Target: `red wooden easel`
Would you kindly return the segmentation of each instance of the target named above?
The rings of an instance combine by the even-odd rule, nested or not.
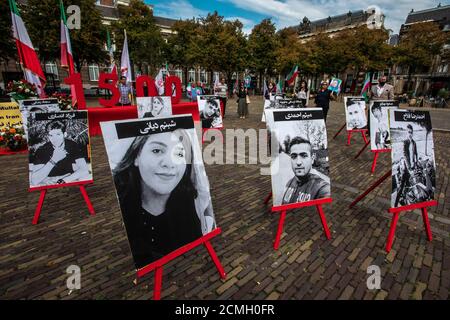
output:
[[[378,157],[380,153],[384,153],[391,152],[391,149],[381,149],[377,150],[371,150],[372,153],[374,153],[374,157],[371,168],[371,173],[374,174],[376,167]]]
[[[217,228],[200,238],[172,252],[160,259],[142,268],[137,270],[137,278],[141,278],[151,271],[155,270],[153,300],[160,300],[161,295],[163,267],[172,260],[202,244],[205,246],[215,265],[222,279],[226,279],[226,274],[210,242],[211,239],[221,233],[221,228]]]
[[[276,237],[273,246],[275,250],[278,250],[281,237],[282,233],[287,210],[291,210],[293,209],[311,206],[316,206],[317,211],[320,217],[326,238],[329,239],[331,238],[331,234],[327,224],[325,215],[323,211],[322,204],[328,203],[332,203],[332,198],[325,198],[321,199],[318,199],[305,202],[284,205],[272,207],[271,212],[277,212],[281,211]],[[270,193],[264,201],[264,204],[267,204],[272,197],[272,193]]]
[[[366,132],[367,134],[368,129],[355,129],[351,130],[347,130],[347,146],[350,146],[351,142],[352,133],[356,132],[360,132],[363,138],[365,144],[368,144],[368,141],[366,137]]]
[[[429,221],[427,207],[435,206],[439,203],[435,200],[432,200],[400,207],[391,208],[387,211],[393,214],[385,250],[388,254],[392,247],[393,242],[395,235],[395,231],[399,216],[402,211],[409,211],[417,209],[421,209],[423,221],[427,236],[428,240],[432,242],[432,234],[430,225]],[[389,170],[379,179],[360,195],[350,204],[349,208],[353,207],[360,201],[364,198],[372,191],[392,174],[392,170]]]
[[[344,130],[345,127],[346,129],[346,124],[345,122],[342,126],[336,133],[333,137],[334,140],[339,134],[340,134],[342,130]]]
[[[37,187],[29,188],[29,192],[40,191],[40,196],[37,204],[32,222],[33,226],[37,224],[40,216],[41,211],[45,198],[46,193],[48,189],[52,189],[61,188],[65,187],[78,186],[85,202],[88,208],[90,215],[93,216],[95,215],[95,212],[91,202],[85,188],[86,184],[92,184],[94,180],[88,180],[90,181],[75,182],[56,185]]]

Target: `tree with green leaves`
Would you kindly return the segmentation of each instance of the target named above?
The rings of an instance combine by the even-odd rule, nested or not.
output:
[[[21,6],[23,17],[31,39],[38,52],[38,56],[42,62],[54,61],[60,58],[60,13],[59,0],[28,0],[26,5]],[[70,35],[74,61],[77,70],[79,73],[84,63],[104,63],[108,60],[104,45],[106,39],[106,35],[100,12],[96,9],[95,0],[71,0],[70,5],[79,5],[81,12],[81,29],[70,29]],[[87,11],[90,14],[82,14]],[[65,2],[65,6],[69,5]]]
[[[400,39],[399,45],[395,48],[395,52],[393,60],[399,65],[408,68],[408,89],[410,85],[412,74],[419,72],[428,72],[436,55],[441,53],[444,45],[448,43],[450,36],[440,29],[438,24],[434,22],[424,22],[410,25]]]
[[[160,66],[166,62],[164,57],[165,47],[165,42],[161,34],[159,27],[156,26],[152,11],[142,0],[131,0],[129,6],[119,6],[119,20],[112,25],[116,45],[121,49],[124,38],[124,30],[126,30],[131,63],[137,66],[140,73],[153,74],[158,70]],[[118,61],[120,61],[121,50],[116,51]]]
[[[196,64],[197,53],[191,51],[196,51],[195,46],[199,25],[195,19],[189,19],[187,20],[180,20],[175,23],[172,28],[173,33],[169,36],[166,48],[165,55],[168,63],[172,64],[173,66],[183,68],[185,74],[185,78],[188,79],[188,70]]]
[[[263,19],[259,24],[255,25],[248,39],[248,47],[251,58],[248,62],[251,68],[258,72],[260,79],[267,74],[270,76],[273,75],[274,63],[276,56],[276,51],[278,47],[278,43],[276,35],[276,28],[274,23],[269,19]]]
[[[17,50],[14,43],[13,38],[12,32],[11,21],[10,9],[7,1],[1,1],[0,6],[0,34],[2,34],[2,37],[0,37],[0,60],[5,62],[12,58],[16,58],[17,54]]]

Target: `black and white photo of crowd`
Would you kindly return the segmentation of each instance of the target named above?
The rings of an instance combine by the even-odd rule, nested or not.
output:
[[[200,147],[191,115],[176,116],[148,119],[150,118],[104,122],[100,123],[120,207],[136,269],[139,269],[196,240],[216,228],[208,180],[202,159]]]
[[[347,130],[353,130],[366,129],[367,127],[366,105],[364,97],[345,97],[344,100],[346,119]]]
[[[200,95],[202,96],[197,96],[197,100],[199,109],[200,117],[202,124],[202,128],[206,129],[215,128],[223,128],[223,123],[220,105],[220,100],[217,96],[207,95]]]
[[[327,198],[331,196],[329,169],[327,134],[322,110],[318,108],[303,108],[296,109],[269,110],[266,114],[271,125],[271,134],[275,137],[273,141],[277,141],[277,146],[272,147],[271,151],[272,159],[271,169],[272,181],[273,205],[276,206],[300,202],[310,201],[321,198]]]
[[[153,97],[136,97],[137,105],[138,118],[144,118],[159,117],[172,116],[172,108],[171,97],[167,96],[157,96]]]
[[[398,102],[386,100],[387,101],[379,100],[377,101],[372,101],[370,104],[370,110],[369,114],[370,128],[371,146],[371,150],[386,150],[391,148],[391,142],[389,126],[389,109],[397,109],[399,106]]]
[[[436,173],[433,138],[431,120],[429,112],[425,111],[390,110],[390,127],[392,146],[392,184],[391,207],[399,207],[431,200],[433,200],[436,187]]]
[[[60,107],[56,98],[50,98],[46,99],[35,99],[19,100],[19,109],[21,113],[24,131],[28,140],[28,126],[29,116],[31,112],[56,112],[60,111]]]
[[[59,112],[31,112],[29,116],[28,138],[29,152],[29,167],[30,187],[35,187],[57,185],[76,182],[89,181],[93,181],[90,151],[90,146],[87,111],[61,111]]]

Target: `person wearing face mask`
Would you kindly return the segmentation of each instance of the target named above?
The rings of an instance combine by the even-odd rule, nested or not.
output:
[[[370,92],[370,96],[371,100],[393,100],[394,98],[394,90],[393,86],[387,83],[387,77],[383,75],[379,79],[378,85],[374,86],[372,86]]]

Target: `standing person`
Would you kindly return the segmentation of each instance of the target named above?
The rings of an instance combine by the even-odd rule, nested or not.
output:
[[[317,94],[316,93],[315,101],[316,107],[322,108],[325,122],[326,122],[328,112],[330,103],[330,100],[334,99],[334,96],[332,91],[328,90],[328,82],[326,81],[321,81],[321,86]]]
[[[222,78],[217,85],[214,86],[214,92],[219,98],[223,105],[223,112],[222,117],[225,118],[226,107],[227,99],[228,86],[227,85],[224,78]]]
[[[384,75],[379,78],[378,85],[376,86],[372,86],[370,92],[370,96],[371,100],[393,100],[394,98],[394,90],[393,86],[387,83],[387,77]]]
[[[418,162],[417,144],[413,138],[413,128],[411,124],[408,124],[407,127],[408,133],[408,137],[407,139],[403,141],[403,151],[406,162],[406,163],[408,170],[412,170],[415,169]]]
[[[131,104],[130,97],[132,94],[132,89],[131,85],[127,83],[127,79],[124,75],[120,77],[120,82],[118,83],[118,87],[120,94],[119,103],[116,105],[123,106],[130,106]]]
[[[306,81],[304,80],[303,79],[300,83],[300,87],[296,95],[299,100],[301,101],[303,106],[306,107],[308,90]]]
[[[241,119],[245,119],[245,118],[248,114],[247,94],[247,90],[244,86],[244,84],[245,83],[241,82],[239,87],[238,94],[238,114]]]

